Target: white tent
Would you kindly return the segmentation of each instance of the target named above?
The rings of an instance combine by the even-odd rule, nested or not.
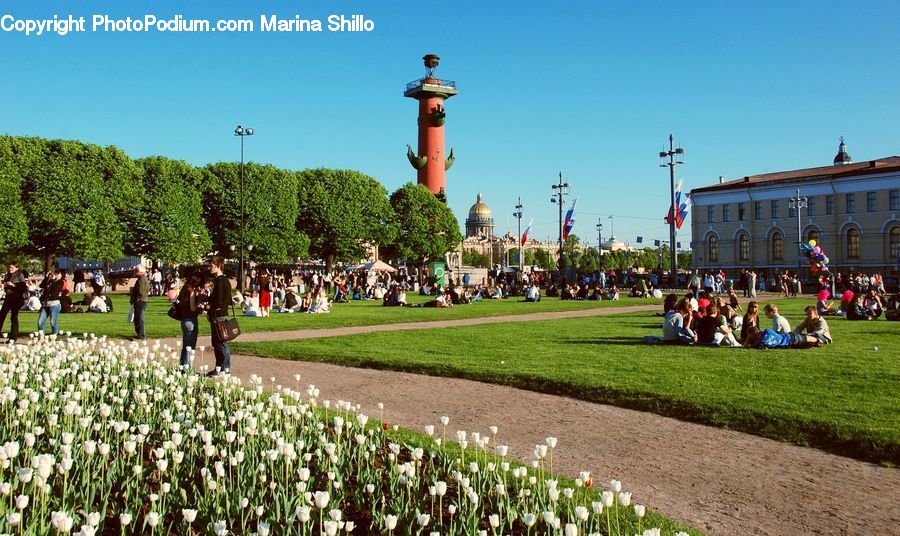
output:
[[[383,262],[379,260],[376,260],[359,267],[361,269],[369,271],[388,272],[395,272],[396,270],[388,264]]]

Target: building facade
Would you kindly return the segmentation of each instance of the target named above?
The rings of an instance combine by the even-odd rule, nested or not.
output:
[[[894,156],[853,164],[842,140],[834,165],[750,176],[692,190],[691,199],[693,205],[692,234],[693,266],[700,269],[723,269],[732,274],[744,268],[796,271],[799,266],[798,238],[804,242],[815,239],[829,258],[829,268],[833,271],[864,271],[898,275],[900,269],[900,157]],[[800,198],[805,197],[807,205],[800,208],[798,237],[798,215],[791,198],[797,197],[798,189]],[[809,277],[808,264],[802,261],[802,276]]]

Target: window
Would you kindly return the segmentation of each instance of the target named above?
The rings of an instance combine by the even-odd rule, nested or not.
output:
[[[789,217],[794,219],[797,215],[797,210],[795,207],[795,202],[793,199],[789,199]]]
[[[774,220],[778,218],[778,200],[772,200],[771,203],[771,216]]]
[[[808,230],[807,241],[808,242],[811,240],[817,240],[818,242],[820,234],[819,231],[815,229]]]
[[[723,221],[726,222],[730,221],[730,204],[724,204],[723,207]]]
[[[848,193],[845,198],[846,202],[846,213],[850,214],[851,213],[855,213],[856,209],[855,202],[855,193]]]
[[[876,192],[867,192],[867,212],[875,212],[877,209],[877,201]]]
[[[712,223],[714,222],[714,206],[711,205],[707,207],[707,222]]]
[[[711,262],[718,262],[718,251],[717,238],[714,236],[710,236],[708,240],[708,260]]]
[[[808,197],[807,207],[809,216],[814,216],[815,214],[815,203],[816,199],[813,195],[812,196]]]
[[[890,231],[889,237],[890,241],[890,255],[891,259],[898,259],[900,262],[900,226],[894,226]]]
[[[742,202],[738,204],[738,220],[741,221],[745,221],[746,217],[746,204]]]
[[[758,220],[763,218],[762,217],[762,202],[758,201],[754,202],[754,219]]]
[[[781,232],[775,232],[772,236],[772,256],[773,260],[783,260],[783,238]]]
[[[834,197],[833,195],[829,195],[827,196],[826,197],[826,215],[833,215],[834,213]]]
[[[854,228],[850,228],[847,232],[847,258],[859,258],[859,240],[860,236],[858,230]]]
[[[739,238],[739,261],[749,261],[750,257],[750,240],[746,234],[741,234]]]
[[[891,190],[889,193],[889,210],[893,211],[900,210],[900,190]]]

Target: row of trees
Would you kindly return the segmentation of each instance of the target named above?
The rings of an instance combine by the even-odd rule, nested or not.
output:
[[[5,207],[0,212],[0,251],[42,258],[48,268],[57,255],[111,261],[126,255],[140,255],[171,264],[192,263],[212,252],[230,253],[232,247],[239,247],[241,227],[241,184],[239,163],[218,163],[200,167],[158,156],[134,160],[117,148],[41,138],[0,136],[0,192]],[[461,241],[458,223],[451,211],[424,187],[409,182],[390,195],[376,179],[352,170],[314,169],[295,171],[251,163],[244,165],[244,243],[252,244],[255,261],[281,264],[291,258],[323,258],[329,266],[336,261],[354,261],[364,256],[366,247],[377,244],[384,256],[422,261],[441,257]]]

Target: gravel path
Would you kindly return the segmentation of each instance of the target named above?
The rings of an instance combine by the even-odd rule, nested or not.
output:
[[[651,414],[466,380],[235,355],[233,372],[245,379],[255,373],[265,378],[265,387],[271,388],[270,377],[285,385],[295,385],[294,374],[301,374],[301,385],[314,384],[321,388],[321,398],[357,402],[371,415],[378,417],[377,402],[385,403],[385,421],[419,431],[427,424],[438,425],[441,414],[450,417],[448,436],[459,430],[486,432],[490,425],[499,425],[499,443],[510,445],[510,455],[528,462],[534,445],[550,435],[560,438],[555,459],[556,471],[574,477],[581,470],[591,470],[598,483],[617,477],[635,496],[634,500],[693,527],[715,534],[896,534],[900,521],[900,471],[746,434],[674,420]],[[207,349],[204,358],[208,365],[212,357]]]

